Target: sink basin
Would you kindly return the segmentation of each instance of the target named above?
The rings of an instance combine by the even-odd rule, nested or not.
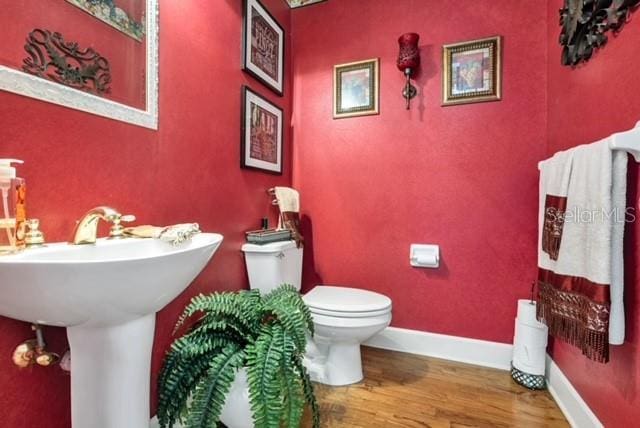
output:
[[[70,245],[66,243],[51,244],[46,247],[29,250],[13,256],[0,257],[0,315],[24,321],[63,327],[97,327],[121,324],[158,311],[180,294],[206,265],[222,240],[221,234],[203,234],[193,236],[192,241],[177,247],[156,239],[125,239],[119,240],[99,239],[95,245]]]
[[[98,240],[95,245],[70,245],[66,243],[50,244],[46,247],[27,250],[19,254],[0,257],[0,315],[28,322],[66,327],[72,355],[72,423],[74,428],[140,428],[149,426],[149,404],[150,366],[155,324],[155,314],[186,289],[208,262],[223,240],[222,234],[202,233],[193,237],[191,241],[176,246],[154,239]]]

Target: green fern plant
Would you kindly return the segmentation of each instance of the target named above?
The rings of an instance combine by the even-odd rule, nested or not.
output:
[[[170,428],[179,420],[187,428],[207,428],[216,427],[227,395],[239,369],[246,367],[249,386],[250,403],[256,428],[300,427],[305,402],[311,407],[313,428],[319,428],[319,410],[310,378],[302,362],[306,344],[306,333],[313,335],[313,324],[310,312],[295,287],[285,284],[262,297],[258,290],[200,295],[193,298],[177,322],[174,334],[189,320],[197,318],[185,334],[174,341],[165,358],[159,379],[158,417],[162,428]]]

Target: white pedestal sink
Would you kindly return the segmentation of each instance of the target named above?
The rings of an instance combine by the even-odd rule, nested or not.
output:
[[[149,428],[149,414],[150,364],[156,313],[186,289],[208,262],[222,241],[222,235],[203,233],[197,235],[189,242],[176,246],[154,239],[99,240],[95,245],[74,246],[65,243],[51,244],[44,248],[30,249],[15,255],[0,257],[0,315],[32,323],[66,327],[72,355],[71,387],[73,428]]]

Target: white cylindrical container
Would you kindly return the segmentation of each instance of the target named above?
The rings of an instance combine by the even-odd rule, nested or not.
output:
[[[253,428],[254,426],[249,394],[249,390],[246,367],[238,371],[229,391],[226,398],[225,403],[221,411],[220,421],[230,428]]]
[[[518,314],[515,322],[514,341],[512,365],[512,377],[520,384],[531,389],[542,389],[545,383],[544,380],[546,360],[546,351],[548,335],[548,329],[546,325],[536,320],[536,303],[526,299],[518,300]]]

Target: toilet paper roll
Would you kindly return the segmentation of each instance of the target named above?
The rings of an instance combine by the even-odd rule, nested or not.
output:
[[[521,323],[516,319],[514,333],[514,345],[519,344],[535,347],[546,347],[548,340],[548,330],[544,328],[535,327]]]
[[[542,327],[546,327],[545,324],[539,322],[536,317],[536,302],[532,302],[528,299],[520,299],[518,301],[517,318],[521,323],[534,326]]]
[[[546,362],[546,349],[548,338],[548,329],[546,325],[537,321],[536,316],[536,304],[529,301],[525,299],[518,301],[518,314],[515,320],[514,335],[513,358],[512,362],[515,368],[532,375],[544,375]]]
[[[534,375],[545,375],[546,351],[545,353],[546,347],[539,347],[537,348],[525,346],[514,346],[514,350],[512,364],[518,369],[526,373]]]

